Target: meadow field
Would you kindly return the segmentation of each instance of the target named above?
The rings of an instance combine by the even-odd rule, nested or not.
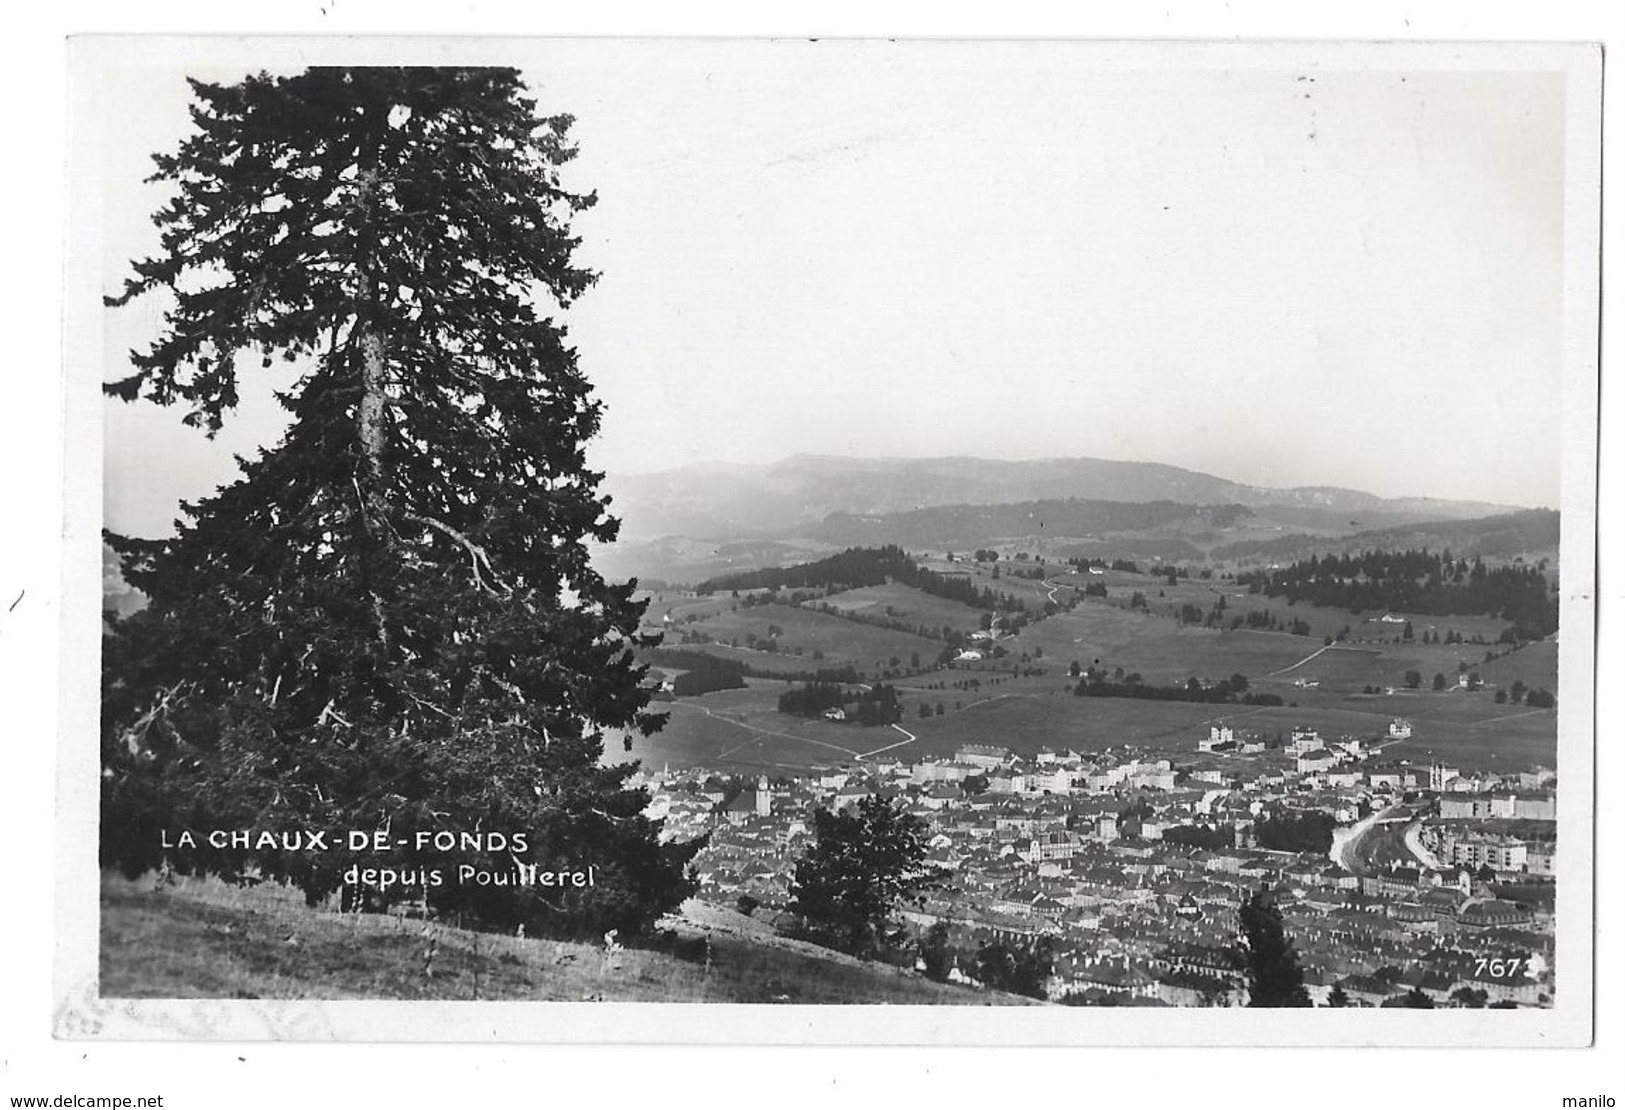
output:
[[[1496,659],[1478,664],[1476,668],[1485,682],[1508,688],[1519,679],[1532,688],[1545,688],[1555,693],[1558,688],[1558,643],[1550,641],[1527,644]]]
[[[752,679],[747,690],[724,691],[667,704],[669,722],[654,738],[635,738],[631,754],[651,765],[800,769],[836,764],[885,747],[895,756],[949,755],[963,743],[997,744],[1027,756],[1046,746],[1091,751],[1128,744],[1194,754],[1209,726],[1221,722],[1267,735],[1289,735],[1294,727],[1314,727],[1330,740],[1345,736],[1386,743],[1385,756],[1422,764],[1436,758],[1466,768],[1514,770],[1533,765],[1555,766],[1556,711],[1495,703],[1492,690],[1402,690],[1372,695],[1328,681],[1318,688],[1293,688],[1286,677],[1253,682],[1255,688],[1279,693],[1288,704],[1272,707],[1073,696],[1064,668],[1052,664],[1029,676],[957,665],[895,682],[904,713],[899,727],[916,738],[905,743],[898,731],[798,718],[775,711],[784,682]],[[1252,654],[1232,652],[1229,647],[1268,638],[1260,634],[1186,632],[1192,644],[1204,644],[1212,654],[1203,659],[1192,646],[1185,658],[1204,674],[1224,675],[1257,658],[1258,644],[1247,645]],[[1370,669],[1388,665],[1370,660],[1367,649],[1324,650],[1309,666],[1328,659]],[[1387,725],[1398,716],[1412,722],[1413,736],[1404,741],[1388,741]],[[922,704],[932,715],[919,717]]]
[[[1128,673],[1140,673],[1148,683],[1184,682],[1191,677],[1218,679],[1239,671],[1251,678],[1293,666],[1323,646],[1318,640],[1281,634],[1242,631],[1229,632],[1183,625],[1169,618],[1091,600],[1024,628],[1020,634],[1003,642],[1007,650],[1032,656],[1041,650],[1044,663],[1064,672],[1075,659],[1084,667],[1096,665],[1110,671],[1120,666]]]
[[[964,743],[996,744],[1029,756],[1043,746],[1087,751],[1128,744],[1195,753],[1198,739],[1218,720],[1271,735],[1311,726],[1327,737],[1386,741],[1389,722],[1400,716],[1412,722],[1413,736],[1385,748],[1393,758],[1487,769],[1555,766],[1556,712],[1495,701],[1496,689],[1517,682],[1557,691],[1556,643],[1534,643],[1511,652],[1502,644],[1423,644],[1420,636],[1437,625],[1417,617],[1407,642],[1400,622],[1265,598],[1225,580],[1179,579],[1110,570],[1096,576],[1062,564],[1047,564],[1042,582],[1005,573],[994,581],[990,565],[932,557],[924,565],[971,575],[976,586],[1021,593],[1037,613],[1052,594],[1065,606],[1084,585],[1104,582],[1108,598],[1087,597],[996,642],[1003,654],[935,667],[943,643],[842,617],[779,604],[744,606],[731,597],[674,598],[663,606],[677,631],[700,631],[720,642],[697,647],[778,675],[850,663],[869,682],[888,669],[900,670],[901,732],[780,715],[775,706],[784,682],[753,679],[746,688],[672,702],[669,723],[655,738],[635,738],[632,753],[657,765],[800,769],[847,761],[881,749],[896,755],[948,755]],[[1071,663],[1138,675],[1149,685],[1182,685],[1193,676],[1209,684],[1240,673],[1251,691],[1279,695],[1282,707],[1075,697]],[[969,631],[980,624],[981,611],[895,583],[832,594],[820,600],[855,618],[878,617]],[[1307,620],[1315,635],[1182,624],[1174,614],[1187,602],[1206,610],[1224,596],[1226,617],[1266,608],[1281,621]],[[1485,616],[1439,620],[1437,627],[1494,640],[1505,623]],[[726,641],[767,640],[769,624],[780,627],[773,652],[728,646]],[[1477,672],[1486,687],[1470,692],[1456,688],[1458,674]],[[1136,590],[1147,596],[1145,609],[1127,605]],[[1407,687],[1408,672],[1420,675],[1420,688]],[[1446,689],[1433,690],[1435,675],[1444,675]],[[1347,627],[1347,640],[1325,643]]]
[[[981,611],[952,600],[934,596],[909,586],[894,582],[838,592],[809,603],[808,607],[829,606],[844,616],[900,620],[910,624],[938,628],[946,627],[966,634],[980,627]]]
[[[1104,585],[1108,591],[1107,604],[1127,606],[1136,592],[1144,595],[1149,613],[1174,618],[1187,603],[1197,606],[1204,615],[1223,598],[1225,627],[1237,616],[1245,617],[1255,612],[1272,614],[1281,626],[1290,626],[1293,620],[1302,620],[1310,627],[1310,637],[1318,640],[1346,632],[1349,642],[1399,642],[1404,623],[1382,621],[1380,612],[1353,614],[1348,611],[1251,593],[1246,586],[1221,579],[1181,578],[1171,586],[1165,577],[1107,569],[1100,576],[1052,566],[1049,580],[1063,588],[1062,597],[1091,583]],[[1468,641],[1476,636],[1492,644],[1509,623],[1491,616],[1430,616],[1397,612],[1388,615],[1410,619],[1414,636],[1419,639],[1425,631],[1458,632]]]
[[[822,613],[806,607],[777,604],[741,606],[737,600],[711,600],[705,617],[669,628],[665,643],[669,646],[691,647],[777,673],[805,672],[849,664],[865,676],[890,668],[911,668],[916,654],[922,666],[930,665],[943,650],[943,642],[905,632]],[[684,644],[683,633],[702,634],[711,638],[711,643]],[[768,652],[760,646],[771,639],[776,650]],[[754,636],[758,647],[746,646]]]

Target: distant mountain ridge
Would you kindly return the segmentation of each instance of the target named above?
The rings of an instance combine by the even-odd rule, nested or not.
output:
[[[995,504],[961,504],[877,514],[832,513],[809,530],[811,538],[837,546],[894,543],[915,549],[929,547],[963,548],[1026,537],[1056,540],[1088,540],[1128,534],[1176,538],[1212,536],[1232,530],[1255,516],[1252,510],[1236,504],[1198,505],[1162,500],[1141,502],[1055,499]]]
[[[768,465],[702,463],[649,474],[610,476],[604,485],[614,498],[612,511],[623,519],[623,536],[642,539],[677,535],[706,540],[781,537],[806,533],[832,515],[874,516],[945,507],[1069,500],[1139,503],[1162,502],[1201,506],[1239,505],[1355,518],[1342,527],[1390,526],[1431,520],[1474,519],[1514,511],[1518,506],[1417,497],[1389,498],[1338,487],[1273,488],[1252,486],[1167,464],[1077,457],[1014,461],[957,456],[933,458],[851,458],[822,455],[796,455]],[[1303,525],[1318,528],[1322,522],[1307,518]],[[1358,518],[1381,513],[1380,521]]]

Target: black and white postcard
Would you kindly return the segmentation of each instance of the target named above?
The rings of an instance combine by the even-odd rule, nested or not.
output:
[[[74,41],[67,350],[68,481],[56,1034],[92,1038],[1097,1044],[1575,1045],[1592,1037],[1595,585],[1601,53],[1588,45],[1220,44],[960,41],[92,38]]]

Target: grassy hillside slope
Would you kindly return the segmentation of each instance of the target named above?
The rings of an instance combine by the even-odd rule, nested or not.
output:
[[[157,890],[150,876],[134,883],[112,875],[102,880],[101,995],[110,998],[162,998],[389,999],[780,1003],[1027,1004],[1028,999],[928,981],[912,972],[861,961],[774,935],[758,922],[727,910],[691,903],[669,923],[676,939],[666,950],[632,949],[607,954],[601,946],[494,935],[387,915],[351,915],[308,909],[296,892],[268,885],[243,891],[215,881],[184,879]]]

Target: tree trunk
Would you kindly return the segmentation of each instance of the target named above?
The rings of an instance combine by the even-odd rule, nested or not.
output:
[[[384,493],[386,477],[383,455],[384,448],[385,374],[384,347],[382,339],[370,325],[364,325],[359,342],[362,356],[361,377],[361,394],[358,416],[358,431],[362,453],[362,471],[365,482],[366,509],[376,526],[384,523],[383,511],[388,503]]]
[[[385,439],[385,344],[372,317],[377,295],[377,286],[373,228],[377,183],[376,146],[359,175],[358,207],[364,220],[359,261],[361,275],[360,304],[356,326],[356,339],[361,353],[360,382],[361,391],[357,413],[357,431],[361,455],[360,508],[364,532],[363,541],[362,581],[370,598],[377,640],[387,653],[390,641],[382,601],[372,581],[372,564],[378,552],[387,545],[391,526],[388,515],[387,472],[384,459]]]

